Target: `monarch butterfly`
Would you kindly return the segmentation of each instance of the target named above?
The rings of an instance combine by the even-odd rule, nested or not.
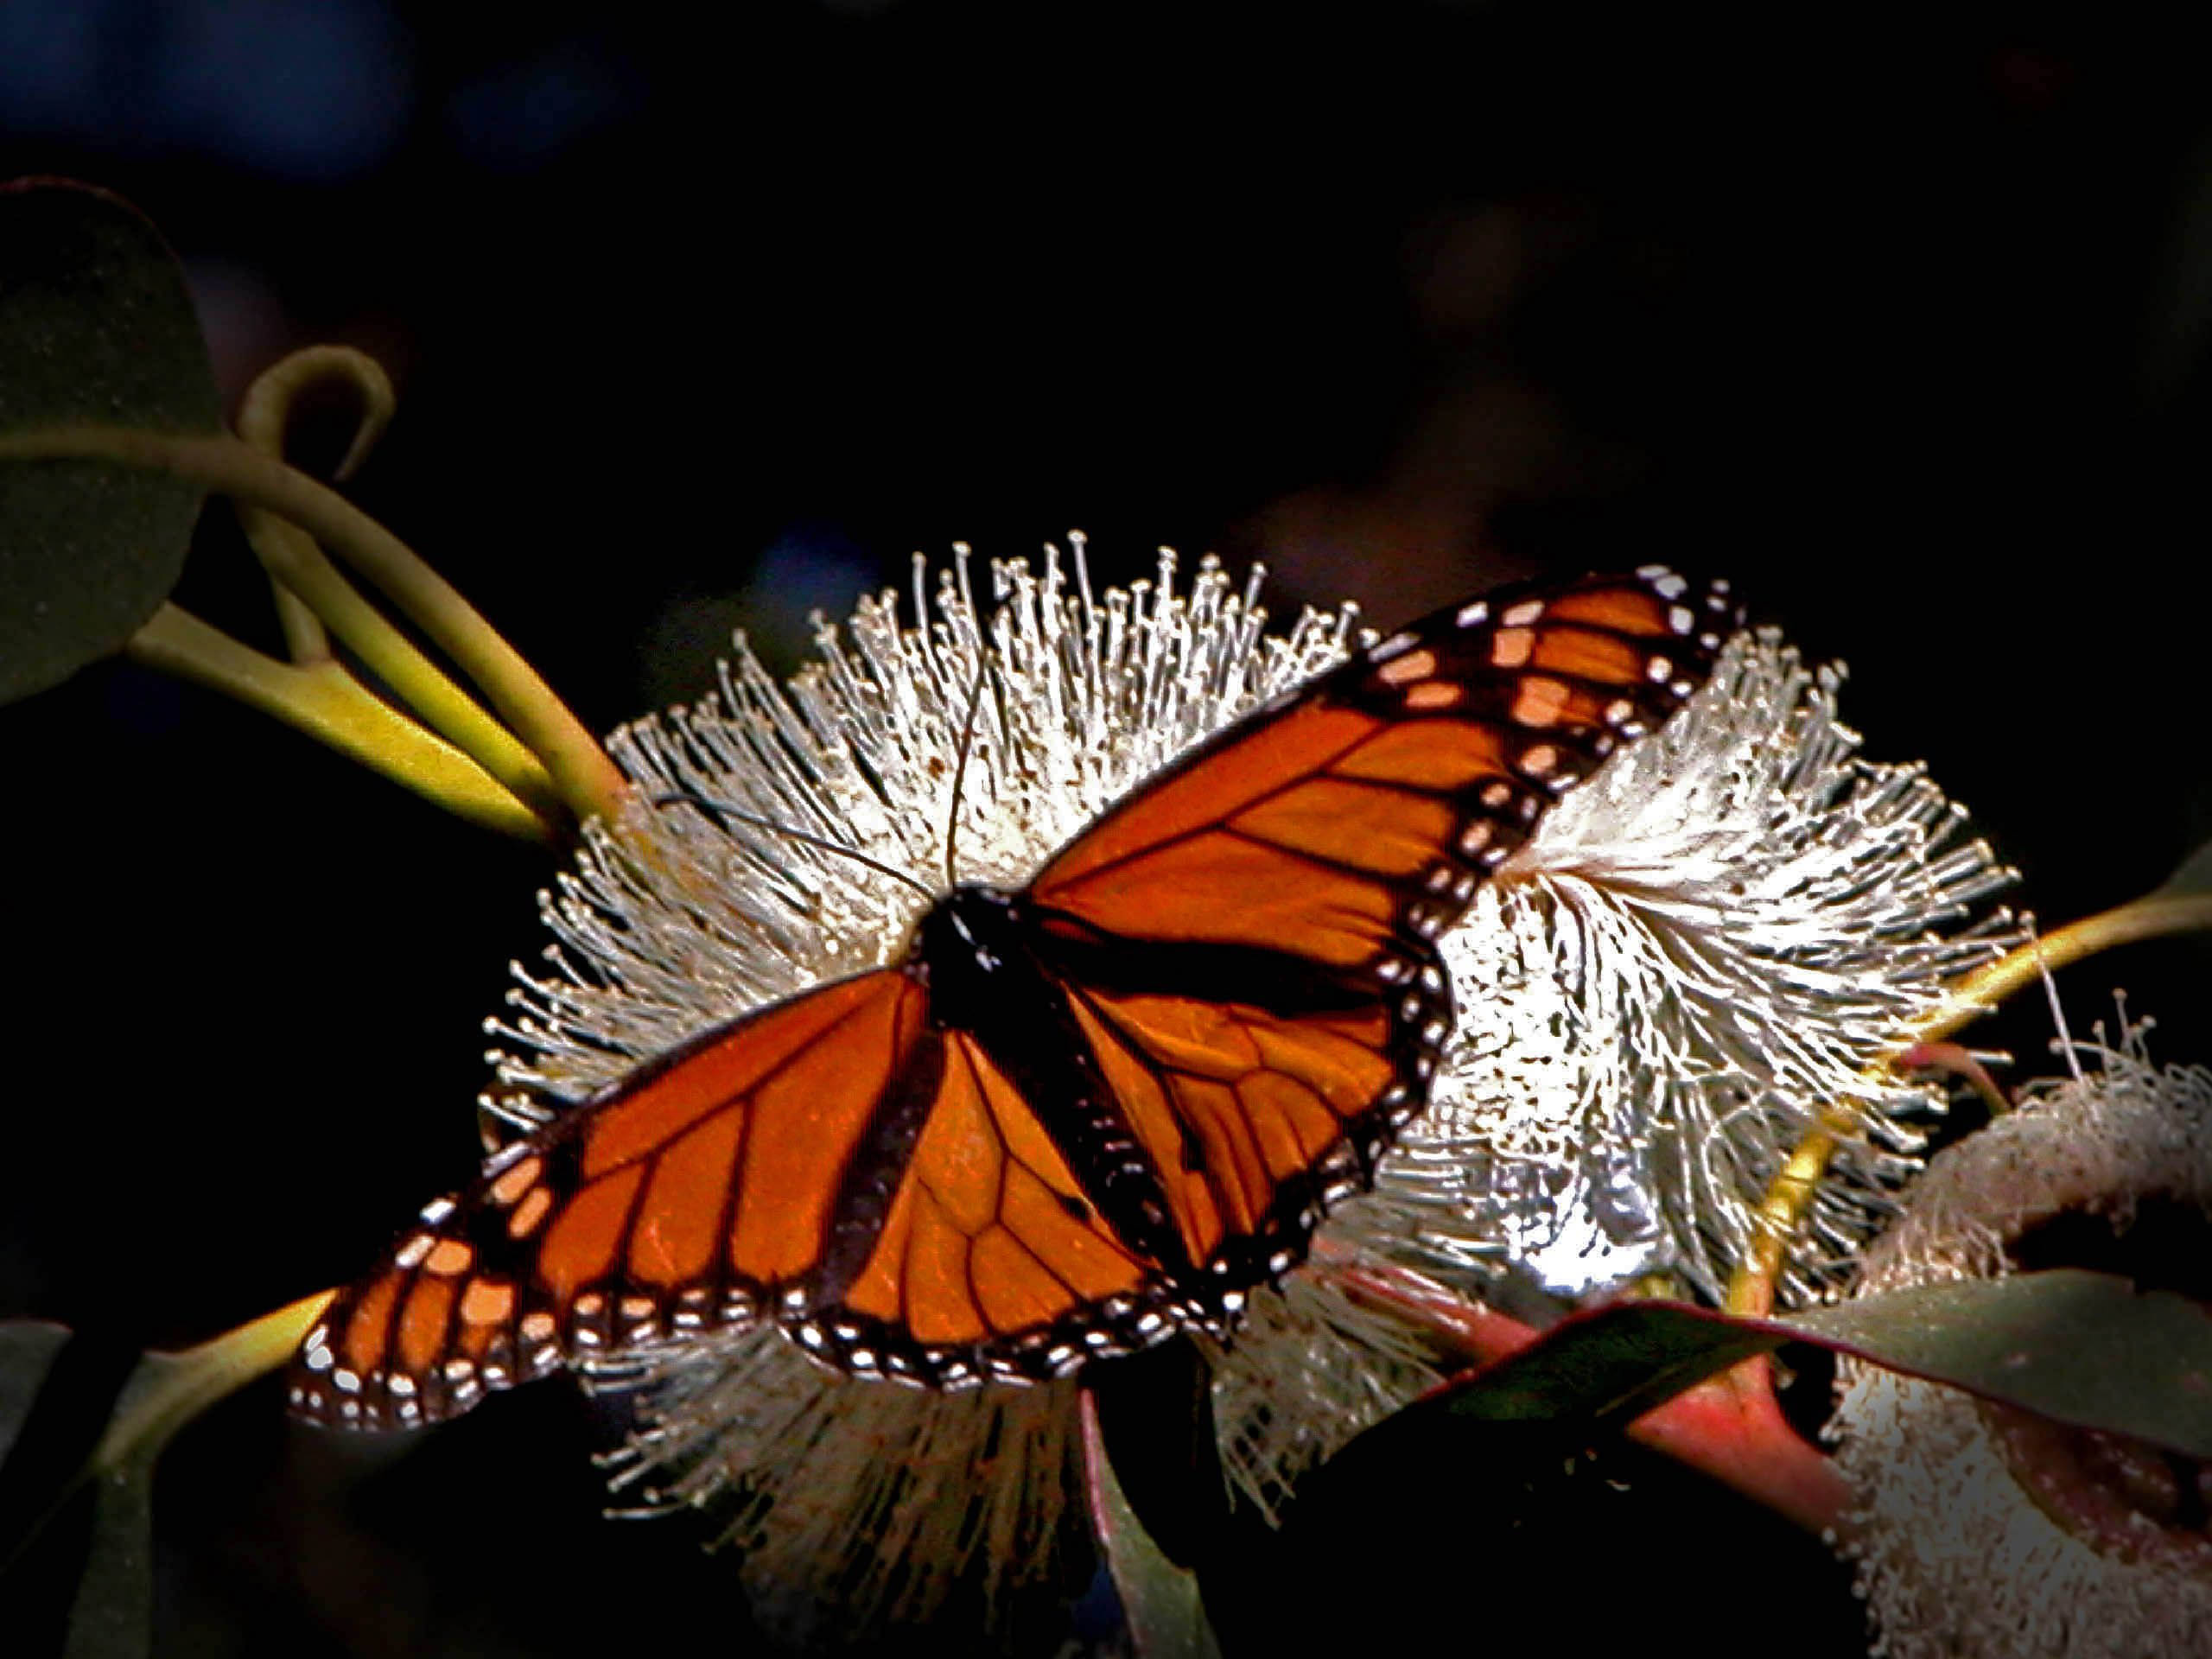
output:
[[[1061,848],[1022,889],[956,885],[920,917],[899,961],[744,1014],[664,1053],[492,1157],[472,1186],[429,1205],[377,1271],[335,1299],[302,1342],[289,1381],[293,1410],[321,1424],[382,1429],[432,1422],[570,1360],[629,1356],[772,1321],[817,1358],[851,1374],[942,1389],[1047,1378],[1189,1328],[1226,1332],[1250,1290],[1295,1267],[1327,1208],[1370,1184],[1375,1160],[1425,1103],[1453,1007],[1434,943],[1557,798],[1614,749],[1668,718],[1702,683],[1743,613],[1722,581],[1699,585],[1656,565],[1629,575],[1510,587],[1436,613],[1254,712],[1141,784]]]

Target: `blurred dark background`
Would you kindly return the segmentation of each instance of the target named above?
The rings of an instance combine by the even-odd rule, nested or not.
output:
[[[2021,898],[2053,926],[2151,887],[2212,830],[2202,601],[2212,332],[2212,105],[2201,62],[2058,21],[1717,32],[1573,5],[1374,4],[1296,22],[1275,9],[959,7],[898,0],[729,8],[404,4],[397,0],[10,0],[0,9],[0,172],[75,175],[136,200],[187,261],[228,396],[288,348],[335,339],[375,353],[400,384],[401,415],[353,493],[456,582],[598,729],[702,689],[738,625],[782,668],[803,660],[806,621],[957,538],[1014,556],[1080,526],[1109,577],[1140,574],[1158,543],[1270,564],[1276,614],[1351,595],[1384,626],[1507,576],[1652,560],[1726,571],[1812,654],[1851,663],[1845,709],[1877,760],[1922,758],[2027,878]],[[483,1037],[512,957],[535,955],[543,855],[473,830],[240,707],[119,664],[0,714],[7,776],[9,1135],[0,1159],[0,1312],[69,1323],[89,1393],[141,1344],[185,1344],[359,1270],[415,1205],[471,1167]],[[695,1554],[683,1525],[604,1526],[588,1452],[605,1430],[563,1384],[529,1390],[409,1447],[334,1444],[285,1426],[268,1382],[226,1403],[176,1443],[162,1484],[159,1654],[559,1653],[744,1618],[730,1562]],[[1443,1493],[1470,1531],[1435,1533],[1433,1489],[1364,1528],[1372,1554],[1306,1590],[1385,1632],[1421,1608],[1478,1631],[1459,1573],[1497,1500],[1471,1468]],[[1748,1547],[1677,1493],[1609,1534],[1573,1510],[1560,1593],[1656,1559],[1691,1583]],[[2205,1060],[2202,951],[2168,944],[2065,976],[2077,1027],[2127,985],[2163,1058]],[[274,643],[264,590],[235,537],[213,523],[180,599],[245,639]],[[2030,1006],[1987,1035],[2041,1070],[2049,1020]],[[1842,1597],[1810,1604],[1825,1633],[1855,1638],[1857,1611]]]

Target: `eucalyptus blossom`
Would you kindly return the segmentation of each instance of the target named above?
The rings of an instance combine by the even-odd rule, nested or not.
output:
[[[1973,915],[2007,877],[1918,767],[1867,765],[1834,712],[1839,673],[1808,669],[1771,634],[1742,634],[1727,647],[1708,686],[1653,735],[1628,745],[1555,807],[1442,943],[1459,1016],[1429,1105],[1379,1165],[1374,1191],[1336,1207],[1306,1264],[1253,1296],[1240,1329],[1211,1350],[1224,1454],[1242,1491],[1271,1513],[1300,1471],[1439,1378],[1421,1332],[1347,1291],[1339,1268],[1377,1262],[1421,1270],[1445,1291],[1480,1292],[1508,1270],[1573,1294],[1660,1268],[1710,1292],[1745,1237],[1758,1195],[1823,1108],[1852,1105],[1865,1126],[1815,1206],[1813,1241],[1785,1282],[1802,1294],[1864,1235],[1914,1160],[1931,1095],[1865,1077],[1955,976],[1991,952],[2004,918]],[[1017,887],[1099,812],[1192,744],[1340,660],[1358,643],[1350,605],[1268,631],[1256,570],[1241,588],[1210,558],[1182,589],[1165,551],[1154,582],[1093,592],[1077,537],[1070,560],[993,564],[988,604],[975,594],[965,549],[930,591],[918,558],[910,617],[891,593],[863,599],[848,624],[817,623],[818,662],[779,685],[742,644],[707,698],[619,731],[607,747],[638,789],[627,811],[598,826],[543,906],[554,942],[496,1022],[494,1115],[527,1125],[712,1024],[830,980],[896,960],[930,893],[962,880]],[[923,1611],[964,1574],[1009,1580],[1050,1572],[1078,1474],[1067,1382],[939,1395],[823,1369],[770,1326],[617,1363],[585,1362],[596,1382],[637,1388],[641,1425],[617,1465],[625,1503],[727,1506],[753,1578],[791,1599]]]

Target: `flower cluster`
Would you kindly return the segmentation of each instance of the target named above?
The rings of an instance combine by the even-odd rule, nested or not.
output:
[[[1376,1191],[1338,1206],[1306,1266],[1255,1298],[1235,1340],[1214,1352],[1217,1412],[1227,1465],[1249,1497],[1270,1511],[1300,1471],[1437,1378],[1421,1337],[1346,1292],[1335,1267],[1384,1262],[1470,1289],[1510,1268],[1570,1292],[1666,1268],[1709,1293],[1745,1239],[1758,1194],[1823,1108],[1855,1106],[1866,1126],[1817,1210],[1814,1255],[1792,1268],[1800,1291],[1866,1233],[1918,1146],[1911,1120],[1934,1103],[1911,1087],[1868,1083],[1872,1065],[1965,966],[1989,954],[2001,918],[1960,926],[2006,877],[1918,769],[1865,764],[1835,714],[1836,677],[1759,633],[1731,644],[1706,691],[1655,735],[1627,748],[1553,811],[1444,944],[1460,1019],[1429,1108],[1380,1166]],[[890,958],[925,902],[907,882],[777,826],[847,848],[936,890],[954,879],[1017,886],[1103,808],[1199,739],[1341,658],[1352,645],[1351,607],[1266,632],[1255,580],[1239,591],[1211,559],[1182,592],[1166,554],[1156,582],[1093,594],[1077,540],[1073,561],[994,565],[991,609],[977,605],[963,556],[926,601],[918,559],[913,627],[889,594],[863,601],[848,627],[819,626],[820,663],[779,687],[742,645],[715,696],[619,732],[609,747],[639,787],[637,804],[588,842],[546,905],[550,969],[523,972],[500,1036],[499,1111],[527,1123],[715,1021]],[[941,1395],[852,1379],[813,1365],[769,1328],[596,1372],[601,1382],[638,1387],[642,1420],[617,1480],[668,1505],[733,1497],[750,1578],[853,1611],[926,1610],[963,1573],[1045,1574],[1077,1484],[1066,1386]]]

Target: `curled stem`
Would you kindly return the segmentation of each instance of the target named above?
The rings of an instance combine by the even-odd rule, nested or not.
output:
[[[2045,935],[1974,971],[1960,981],[1942,1004],[1919,1020],[1872,1071],[1878,1077],[1916,1046],[1946,1039],[2043,975],[2119,945],[2171,934],[2212,929],[2212,893],[2164,888]],[[1820,1124],[1798,1143],[1763,1198],[1746,1254],[1732,1279],[1725,1305],[1731,1313],[1758,1316],[1769,1312],[1788,1243],[1801,1224],[1827,1164],[1840,1144],[1858,1131],[1861,1116],[1846,1102],[1824,1109]]]
[[[395,414],[397,401],[390,378],[378,360],[351,346],[320,344],[294,352],[256,377],[241,405],[237,423],[241,439],[253,447],[281,460],[291,411],[301,392],[336,379],[350,385],[359,399],[360,410],[353,438],[332,474],[334,482],[346,482],[356,472]]]
[[[353,389],[361,407],[349,447],[331,477],[342,483],[356,471],[396,411],[396,395],[388,376],[374,359],[350,347],[324,344],[294,352],[256,377],[241,404],[237,423],[241,440],[263,453],[282,461],[294,405],[303,391],[339,380]],[[264,543],[289,537],[306,539],[302,531],[260,509],[241,506],[240,516],[250,543],[270,572],[273,600],[292,660],[304,664],[329,654],[321,620],[277,576]]]

